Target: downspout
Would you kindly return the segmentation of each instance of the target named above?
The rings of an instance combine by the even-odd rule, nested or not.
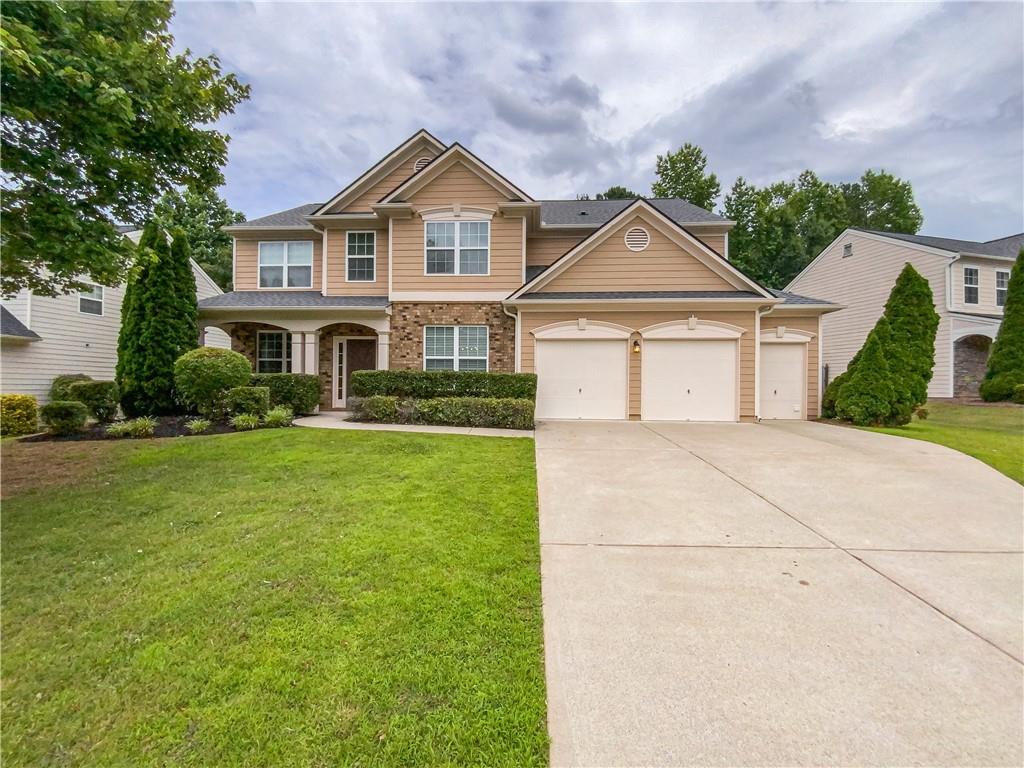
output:
[[[953,398],[955,391],[954,387],[955,369],[955,349],[952,314],[953,310],[953,267],[956,262],[960,260],[962,254],[956,253],[947,266],[946,279],[946,300],[947,320],[949,324],[949,385],[948,396]]]
[[[514,371],[517,373],[521,372],[521,354],[520,331],[520,320],[518,310],[514,313],[511,313],[506,305],[502,302],[502,310],[508,316],[514,319],[515,323],[514,340]]]
[[[768,315],[774,310],[776,305],[773,304],[760,307],[756,310],[755,317],[755,351],[754,392],[754,410],[755,422],[760,422],[760,389],[759,382],[760,378],[761,318]]]

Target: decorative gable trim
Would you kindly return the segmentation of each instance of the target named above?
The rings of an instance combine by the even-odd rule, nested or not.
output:
[[[460,162],[486,182],[505,195],[511,200],[533,202],[532,198],[460,144],[456,142],[431,162],[382,199],[380,203],[384,204],[407,200],[412,195],[423,188],[445,171]]]
[[[386,155],[372,167],[310,215],[315,216],[320,215],[333,208],[347,204],[351,199],[357,197],[392,170],[401,161],[405,159],[403,155],[417,143],[422,140],[432,145],[443,154],[446,148],[442,142],[425,130],[421,130],[416,133]]]
[[[592,233],[531,281],[527,283],[510,296],[510,300],[516,299],[527,293],[536,291],[567,270],[598,245],[605,241],[617,227],[636,214],[643,213],[647,215],[647,222],[682,249],[686,250],[707,267],[739,290],[754,292],[773,303],[777,303],[777,299],[764,288],[738,270],[701,240],[665,215],[645,200],[638,199]]]

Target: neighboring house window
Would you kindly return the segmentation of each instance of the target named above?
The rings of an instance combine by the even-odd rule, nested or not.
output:
[[[90,284],[90,289],[79,291],[79,312],[99,316],[103,316],[104,289],[102,286]]]
[[[486,326],[426,326],[425,330],[424,343],[424,369],[430,370],[487,371],[488,340],[488,330]]]
[[[853,247],[852,243],[846,243],[843,247],[843,258],[852,256],[853,252]]]
[[[375,282],[375,232],[369,231],[367,232],[348,232],[346,250],[346,279],[350,282]]]
[[[997,270],[995,274],[996,282],[996,305],[1000,307],[1005,306],[1007,296],[1010,271]]]
[[[286,373],[291,371],[291,334],[283,331],[259,331],[257,335],[257,363],[256,367],[257,373]]]
[[[489,221],[438,222],[430,221],[425,223],[425,243],[426,275],[487,275],[489,270]]]
[[[313,245],[311,241],[293,241],[291,242],[259,242],[259,288],[312,288]]]
[[[963,272],[964,280],[964,304],[977,304],[979,300],[979,272],[977,268],[969,267],[965,267]]]

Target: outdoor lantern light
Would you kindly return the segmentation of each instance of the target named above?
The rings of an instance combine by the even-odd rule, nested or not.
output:
[[[633,343],[632,349],[633,353],[639,353],[641,348],[639,340],[634,340]]]

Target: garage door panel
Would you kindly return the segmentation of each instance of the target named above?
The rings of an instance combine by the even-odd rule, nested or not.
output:
[[[649,340],[644,344],[642,370],[642,411],[645,420],[735,421],[737,409],[737,348],[735,340]]]
[[[776,343],[761,345],[760,395],[760,418],[765,419],[803,419],[805,384],[805,344]]]
[[[538,377],[537,417],[557,419],[624,419],[627,415],[627,348],[625,340],[537,340],[536,345],[536,369]]]

